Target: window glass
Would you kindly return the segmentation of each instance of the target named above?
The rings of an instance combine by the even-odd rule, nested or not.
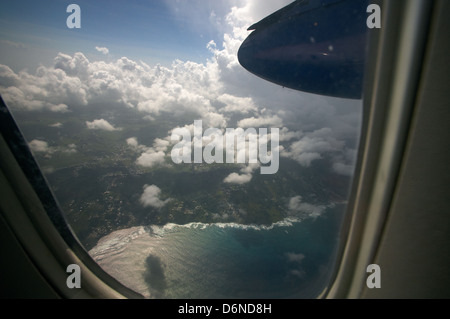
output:
[[[148,298],[314,298],[327,286],[334,268],[342,224],[356,159],[362,112],[360,88],[364,63],[364,32],[355,35],[344,23],[339,30],[328,25],[335,15],[345,11],[356,21],[367,21],[366,7],[353,1],[297,1],[293,16],[313,28],[299,42],[270,44],[284,36],[268,35],[263,41],[267,46],[249,56],[260,64],[253,70],[237,55],[242,44],[251,33],[247,28],[280,9],[291,4],[290,0],[262,1],[251,0],[137,1],[76,1],[76,7],[70,1],[1,1],[0,10],[0,93],[16,119],[71,228],[94,260],[121,283]],[[302,85],[282,85],[284,63],[303,60],[301,72],[308,75]],[[290,15],[287,10],[256,26],[255,34]],[[349,4],[342,10],[336,6]]]

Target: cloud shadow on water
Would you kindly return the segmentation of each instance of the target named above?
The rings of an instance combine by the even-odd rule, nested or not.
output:
[[[146,260],[146,264],[147,268],[144,274],[144,279],[148,285],[149,291],[151,296],[155,298],[163,298],[167,285],[164,270],[165,272],[164,265],[159,257],[153,255],[149,255]]]

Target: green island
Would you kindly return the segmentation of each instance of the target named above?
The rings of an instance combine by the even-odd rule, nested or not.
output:
[[[295,196],[301,196],[302,200],[312,205],[325,205],[345,201],[348,191],[349,177],[332,173],[330,159],[315,160],[310,167],[304,167],[291,159],[280,157],[280,170],[274,175],[260,175],[258,169],[253,172],[250,182],[243,184],[224,183],[225,177],[234,172],[238,173],[243,164],[173,164],[168,150],[164,163],[148,168],[137,165],[136,160],[140,154],[127,145],[126,138],[136,137],[141,144],[151,146],[154,139],[167,136],[167,127],[175,127],[183,122],[138,120],[132,109],[127,112],[121,111],[121,129],[116,131],[88,130],[83,122],[101,115],[92,114],[80,119],[80,115],[47,113],[39,122],[29,116],[20,119],[22,128],[28,140],[36,139],[46,141],[49,147],[49,152],[35,152],[35,156],[42,169],[68,223],[87,250],[95,246],[100,238],[116,230],[136,226],[146,225],[185,224],[194,222],[207,223],[232,223],[260,225],[270,225],[289,217],[302,217],[305,213],[289,210],[289,199]],[[161,207],[144,206],[140,200],[146,185],[155,185],[161,190],[160,199],[166,204]],[[61,123],[61,128],[51,127],[52,123]]]

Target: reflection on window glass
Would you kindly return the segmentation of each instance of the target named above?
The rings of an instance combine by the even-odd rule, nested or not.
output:
[[[313,92],[303,85],[304,91],[274,83],[245,69],[238,59],[238,49],[251,32],[248,27],[289,4],[290,0],[264,1],[249,0],[141,1],[79,1],[79,15],[67,10],[68,2],[55,1],[36,2],[6,1],[0,5],[0,93],[16,119],[71,228],[92,257],[103,269],[125,285],[148,298],[271,298],[316,297],[327,285],[331,277],[339,243],[340,229],[353,174],[362,113],[361,100]],[[342,82],[339,71],[320,81],[324,66],[338,64],[336,69],[349,70],[353,61],[363,65],[364,57],[355,55],[357,36],[339,37],[339,30],[326,30],[326,24],[333,20],[333,5],[355,1],[311,1],[296,1],[318,15],[297,14],[295,19],[309,19],[312,27],[327,31],[327,43],[316,33],[288,46],[281,45],[256,54],[255,58],[303,60],[304,66],[315,64],[318,69],[304,69],[318,84],[335,80],[343,87],[354,87],[354,83]],[[346,10],[366,23],[365,7],[360,11]],[[270,72],[277,74],[277,65]]]

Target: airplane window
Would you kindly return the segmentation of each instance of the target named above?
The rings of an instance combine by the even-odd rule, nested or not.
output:
[[[260,1],[253,0],[137,1],[76,1],[76,5],[51,0],[43,2],[3,1],[0,7],[0,94],[16,120],[70,227],[93,259],[108,273],[124,285],[149,298],[315,298],[326,288],[332,276],[343,235],[341,231],[354,171],[360,133],[368,13],[366,0],[292,0]]]

